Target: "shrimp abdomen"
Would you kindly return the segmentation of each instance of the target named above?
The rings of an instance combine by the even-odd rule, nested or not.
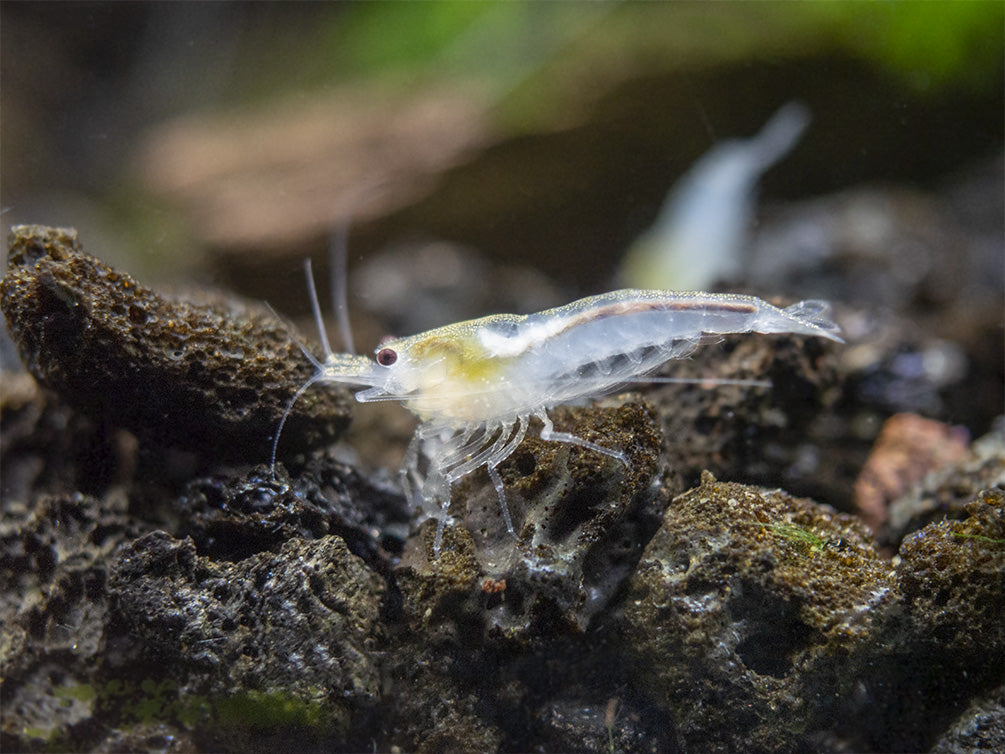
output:
[[[537,384],[551,384],[586,371],[597,372],[609,376],[612,383],[647,373],[665,361],[687,355],[707,336],[749,332],[806,334],[840,340],[837,326],[827,317],[828,307],[823,301],[804,301],[783,310],[755,297],[734,295],[641,290],[624,290],[588,298],[566,306],[529,316],[512,329],[514,338],[527,346],[515,359],[519,364],[517,371]]]

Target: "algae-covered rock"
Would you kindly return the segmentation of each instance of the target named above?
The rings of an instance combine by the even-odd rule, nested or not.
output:
[[[1005,674],[1005,514],[1001,489],[986,491],[968,505],[966,521],[934,523],[904,542],[896,569],[880,556],[862,521],[781,492],[719,482],[706,473],[700,486],[674,500],[630,583],[624,609],[624,652],[633,664],[647,699],[666,710],[675,719],[677,742],[684,750],[789,752],[839,744],[851,750],[925,750],[966,704],[968,689],[994,687]]]
[[[32,504],[15,503],[4,506],[0,520],[0,584],[4,593],[0,605],[0,620],[4,627],[0,644],[0,666],[4,667],[0,685],[4,702],[2,733],[11,750],[27,749],[31,740],[48,741],[52,735],[65,735],[70,727],[90,719],[94,710],[93,694],[72,693],[86,686],[106,656],[107,595],[108,565],[106,559],[118,544],[137,534],[137,527],[128,520],[122,500],[108,506],[85,494],[44,495]]]
[[[655,703],[670,711],[676,722],[678,743],[685,750],[724,751],[792,751],[803,741],[811,721],[807,708],[821,703],[834,691],[825,687],[807,692],[808,674],[818,657],[843,653],[869,632],[870,612],[894,584],[887,564],[880,558],[865,527],[857,519],[785,493],[717,481],[706,472],[700,486],[674,500],[658,532],[650,542],[629,585],[625,603],[624,649],[637,665],[637,677]]]
[[[813,427],[831,415],[840,396],[836,354],[843,346],[822,339],[790,336],[729,335],[721,345],[700,347],[689,359],[670,361],[659,374],[694,381],[638,387],[661,419],[666,457],[673,475],[671,492],[676,495],[697,483],[703,470],[709,470],[718,477],[770,486],[793,487],[817,494],[826,487],[832,472],[823,461],[822,438],[813,435]],[[753,382],[760,384],[716,384],[717,378]],[[838,496],[848,493],[839,487]]]
[[[180,746],[182,750],[245,750],[253,738],[260,747],[277,735],[358,747],[353,728],[370,715],[378,689],[375,648],[382,632],[377,622],[385,584],[331,532],[342,532],[378,568],[382,561],[367,532],[373,523],[359,512],[358,497],[368,493],[364,480],[334,468],[323,491],[313,476],[292,485],[273,480],[217,477],[195,481],[174,505],[180,537],[188,530],[211,557],[198,554],[194,541],[154,531],[121,491],[99,497],[67,493],[6,501],[0,517],[0,618],[4,626],[0,650],[4,750],[129,750]]]
[[[999,487],[980,492],[965,507],[967,518],[958,521],[946,520],[931,524],[904,540],[896,570],[895,601],[876,618],[874,636],[854,653],[847,673],[856,683],[847,682],[841,719],[860,747],[878,750],[924,750],[965,709],[972,694],[991,689],[1005,681],[1005,543],[1005,490]]]
[[[301,353],[294,333],[267,310],[222,296],[213,302],[199,303],[162,296],[82,251],[75,230],[19,225],[11,233],[7,272],[0,286],[4,315],[23,361],[41,383],[59,393],[70,405],[113,425],[126,427],[147,441],[195,450],[211,460],[267,461],[273,438],[290,397],[313,373],[313,367]],[[334,440],[348,423],[349,411],[345,393],[320,389],[302,397],[289,416],[281,449],[288,453]]]

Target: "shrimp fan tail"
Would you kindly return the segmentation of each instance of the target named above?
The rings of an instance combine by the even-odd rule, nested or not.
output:
[[[807,327],[803,332],[822,336],[838,342],[844,342],[841,333],[840,327],[835,323],[831,316],[831,305],[826,301],[813,299],[801,301],[788,307],[783,310],[784,314]]]

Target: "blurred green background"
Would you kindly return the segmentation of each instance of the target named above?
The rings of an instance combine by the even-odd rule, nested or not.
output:
[[[604,288],[621,252],[655,217],[666,191],[697,157],[724,138],[750,136],[784,102],[801,99],[813,112],[813,124],[803,144],[765,179],[765,197],[802,198],[867,181],[925,183],[1001,151],[1003,142],[1003,3],[964,2],[665,3],[2,3],[2,204],[6,226],[28,222],[76,226],[92,252],[153,280],[204,278],[232,286],[250,295],[281,302],[286,284],[297,289],[299,260],[323,249],[328,228],[350,221],[354,261],[402,237],[441,238],[468,244],[495,259],[530,264],[577,290]]]

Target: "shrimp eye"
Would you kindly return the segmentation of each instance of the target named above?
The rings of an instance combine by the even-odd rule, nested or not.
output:
[[[393,365],[397,359],[397,354],[393,349],[387,348],[383,348],[377,352],[376,357],[378,364],[387,367]]]

